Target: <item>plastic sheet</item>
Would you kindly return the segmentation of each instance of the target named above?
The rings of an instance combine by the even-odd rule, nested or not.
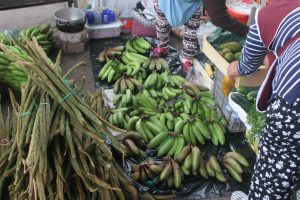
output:
[[[247,142],[242,133],[226,133],[226,139],[227,141],[225,145],[220,147],[213,146],[211,143],[208,143],[204,146],[200,148],[204,155],[206,161],[210,155],[216,155],[217,159],[221,160],[224,154],[230,151],[236,151],[242,154],[248,161],[250,166],[245,171],[243,175],[243,183],[239,183],[234,180],[223,168],[223,173],[227,179],[227,183],[221,183],[216,180],[211,178],[206,180],[199,176],[186,177],[182,187],[178,191],[174,188],[168,188],[163,184],[155,180],[150,180],[144,183],[141,183],[134,180],[133,181],[137,188],[141,192],[145,192],[147,191],[154,195],[175,195],[178,199],[191,200],[205,198],[214,198],[221,197],[230,196],[233,191],[240,190],[247,193],[249,189],[251,177],[253,172],[254,165],[256,157],[255,154]],[[129,177],[131,173],[130,165],[133,163],[138,164],[146,160],[137,160],[134,158],[128,158],[124,165],[124,170]],[[154,157],[157,153],[153,150],[146,150],[145,148],[147,156],[152,158],[158,163],[164,162],[162,161],[164,160]]]

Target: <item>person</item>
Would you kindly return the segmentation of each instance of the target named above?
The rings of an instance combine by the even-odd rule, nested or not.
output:
[[[169,42],[170,36],[171,26],[179,26],[184,25],[183,43],[182,56],[182,61],[183,67],[185,71],[189,71],[198,43],[196,32],[200,25],[201,20],[200,20],[203,15],[203,0],[153,0],[154,8],[156,15],[156,30],[158,42],[158,47],[154,49],[153,56],[158,57],[166,55],[168,52]],[[236,20],[230,17],[226,10],[226,0],[205,0],[208,12],[212,19],[212,22],[219,26],[236,34],[245,35],[248,31],[248,27],[242,24]]]
[[[255,22],[251,26],[242,51],[242,55],[239,61],[232,62],[227,69],[227,75],[232,78],[240,76],[251,76],[262,64],[266,55],[267,55],[270,66],[265,80],[260,88],[256,104],[258,110],[265,113],[266,119],[266,123],[261,135],[259,143],[259,150],[252,178],[248,196],[248,200],[273,199],[289,199],[295,186],[299,179],[300,175],[300,16],[300,1],[292,0],[272,0],[269,5],[262,8],[256,15]],[[275,16],[274,11],[280,11]]]

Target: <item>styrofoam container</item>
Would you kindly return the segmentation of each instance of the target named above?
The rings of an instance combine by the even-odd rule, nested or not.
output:
[[[107,38],[116,37],[120,36],[121,32],[122,23],[119,19],[118,21],[113,23],[107,24],[96,25],[90,26],[86,24],[87,34],[88,38],[90,39],[94,39]]]

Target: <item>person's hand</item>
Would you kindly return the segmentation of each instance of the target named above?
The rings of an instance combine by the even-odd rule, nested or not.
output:
[[[234,61],[232,62],[231,62],[227,69],[227,74],[230,78],[234,78],[241,75],[240,74],[238,71],[238,61]]]

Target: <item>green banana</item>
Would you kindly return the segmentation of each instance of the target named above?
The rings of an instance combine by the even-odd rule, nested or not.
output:
[[[174,143],[174,139],[175,141],[174,137],[169,137],[168,139],[167,137],[167,142],[160,148],[157,154],[158,157],[162,157],[163,156],[171,149]]]
[[[236,160],[245,167],[249,167],[249,163],[248,162],[242,155],[237,152],[230,152],[226,153],[225,157],[230,157],[235,159]]]
[[[191,150],[192,160],[192,171],[198,171],[200,164],[200,158],[201,154],[200,150],[197,146],[193,146]]]
[[[221,172],[221,168],[219,164],[219,163],[214,155],[211,155],[209,158],[209,160],[211,164],[211,165],[215,172],[216,171]]]
[[[224,158],[223,162],[227,164],[237,172],[237,173],[242,174],[243,172],[242,166],[239,164],[239,162],[234,159],[230,157],[225,157],[227,158]]]
[[[168,138],[169,134],[168,136],[168,132],[161,132],[152,139],[147,146],[149,149],[152,149],[159,145],[161,142]]]
[[[226,169],[229,173],[236,181],[240,183],[244,181],[243,180],[241,174],[237,173],[234,169],[227,164],[224,164],[224,165]]]
[[[160,175],[160,181],[164,181],[168,179],[168,178],[172,172],[172,165],[170,161],[166,164],[165,165],[165,166]]]

